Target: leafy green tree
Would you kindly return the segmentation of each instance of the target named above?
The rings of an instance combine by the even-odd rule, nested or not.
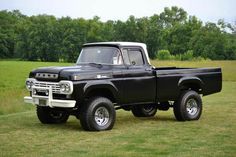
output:
[[[230,24],[221,19],[216,23],[208,23],[204,24],[194,16],[188,16],[187,12],[182,9],[175,6],[170,8],[165,8],[163,12],[149,17],[138,18],[131,16],[125,21],[111,21],[103,22],[96,16],[92,19],[87,20],[82,18],[74,19],[69,17],[55,18],[54,16],[42,15],[28,17],[22,14],[18,10],[12,11],[0,10],[0,58],[9,58],[18,57],[22,59],[29,60],[54,61],[60,61],[75,62],[79,54],[83,44],[88,42],[107,41],[128,41],[143,42],[147,44],[149,55],[152,59],[157,58],[156,53],[160,50],[169,50],[170,55],[181,56],[188,55],[191,53],[186,53],[189,49],[194,57],[201,57],[213,59],[236,59],[236,28],[235,24]]]
[[[81,19],[72,20],[71,18],[67,17],[66,18],[62,18],[58,20],[57,26],[57,30],[56,33],[58,34],[57,40],[58,38],[56,45],[57,51],[60,55],[59,56],[60,60],[71,62],[74,62],[78,56],[81,49],[82,44],[86,41],[87,33],[86,29],[86,25],[87,25],[85,20],[81,18]]]
[[[163,27],[163,28],[167,28],[175,26],[176,24],[183,23],[186,21],[187,17],[187,12],[185,11],[181,8],[179,8],[175,6],[174,6],[170,8],[166,7],[164,9],[164,13],[163,11],[160,15],[160,21]]]
[[[17,33],[17,26],[20,21],[26,17],[17,10],[15,10],[11,12],[9,12],[5,10],[2,11],[0,11],[0,58],[8,58],[15,57],[14,51]]]
[[[126,36],[126,33],[124,33],[125,28],[126,30],[126,26],[125,22],[123,22],[119,20],[117,21],[115,21],[114,24],[114,38],[113,36],[114,41],[127,41],[126,38],[127,34]]]
[[[146,41],[150,58],[154,59],[155,57],[156,59],[156,52],[159,50],[163,49],[167,49],[167,44],[165,40],[164,42],[163,34],[164,36],[164,31],[162,27],[162,25],[159,18],[159,15],[154,15],[150,17],[148,23],[147,37]]]
[[[197,31],[191,39],[191,46],[195,57],[196,56],[201,56],[205,58],[216,59],[226,59],[225,54],[224,56],[224,51],[226,40],[224,35],[216,25],[217,24],[211,23],[207,23],[207,24]]]

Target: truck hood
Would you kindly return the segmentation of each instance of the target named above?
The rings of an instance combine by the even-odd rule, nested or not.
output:
[[[38,80],[43,81],[52,81],[69,80],[73,80],[73,77],[77,75],[83,76],[80,78],[88,78],[89,80],[88,76],[92,77],[99,73],[109,73],[111,70],[111,66],[100,66],[85,64],[87,65],[80,65],[61,67],[44,67],[33,70],[30,74],[30,77],[35,78]]]

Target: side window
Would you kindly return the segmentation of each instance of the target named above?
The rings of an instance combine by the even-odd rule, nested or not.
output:
[[[139,66],[144,64],[142,53],[140,50],[136,49],[123,49],[123,55],[125,64],[130,65],[132,65]]]

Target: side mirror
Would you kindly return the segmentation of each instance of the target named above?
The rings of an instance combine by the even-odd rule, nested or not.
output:
[[[136,65],[136,62],[134,61],[131,62],[132,65]]]

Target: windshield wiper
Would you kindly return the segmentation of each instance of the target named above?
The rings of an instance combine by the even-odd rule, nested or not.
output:
[[[99,68],[103,67],[102,66],[102,64],[92,62],[90,63],[89,64],[89,65],[98,67]]]

